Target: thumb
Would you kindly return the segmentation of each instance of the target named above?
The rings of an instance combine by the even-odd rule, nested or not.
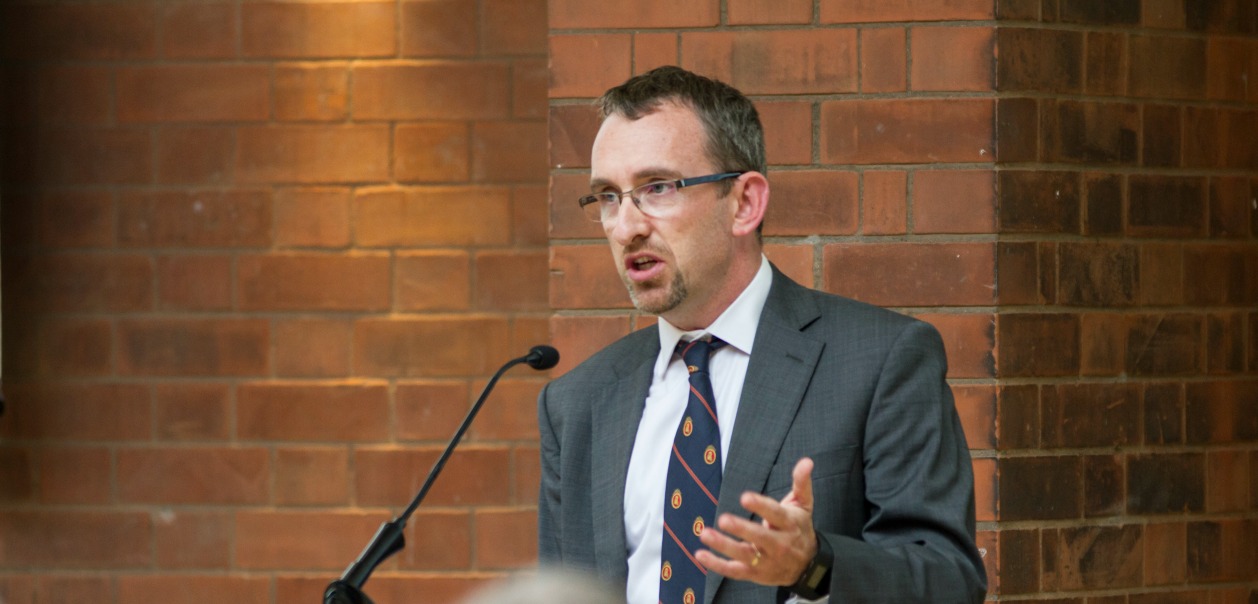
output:
[[[793,470],[792,475],[793,482],[792,491],[783,499],[783,503],[789,503],[812,512],[813,506],[813,497],[811,479],[814,463],[810,458],[804,457],[799,460]]]

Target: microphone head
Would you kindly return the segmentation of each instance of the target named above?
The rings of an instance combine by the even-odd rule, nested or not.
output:
[[[559,361],[560,356],[558,351],[553,347],[546,345],[538,345],[531,348],[530,353],[526,356],[525,361],[529,366],[537,370],[545,370],[555,367]]]

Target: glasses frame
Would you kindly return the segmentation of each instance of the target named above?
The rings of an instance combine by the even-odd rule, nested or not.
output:
[[[614,194],[617,198],[617,204],[623,204],[624,197],[628,195],[640,212],[648,216],[657,217],[643,210],[639,197],[640,191],[648,187],[664,184],[671,184],[678,190],[686,187],[722,181],[738,177],[748,172],[745,171],[732,171],[693,177],[670,180],[656,180],[644,184],[627,191],[607,191],[581,197],[578,202],[583,211],[593,222],[602,223],[603,219],[600,211],[596,217],[586,210],[587,206],[600,203],[603,196]]]

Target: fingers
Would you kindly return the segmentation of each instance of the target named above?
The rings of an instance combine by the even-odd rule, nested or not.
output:
[[[793,483],[792,492],[788,494],[787,498],[792,498],[800,507],[811,511],[813,507],[813,499],[811,475],[815,463],[809,458],[805,457],[800,459],[795,466],[792,473]]]

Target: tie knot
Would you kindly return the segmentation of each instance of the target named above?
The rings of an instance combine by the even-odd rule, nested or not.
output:
[[[708,371],[710,355],[728,343],[712,335],[711,337],[689,341],[681,341],[677,344],[676,351],[683,359],[690,374]]]

